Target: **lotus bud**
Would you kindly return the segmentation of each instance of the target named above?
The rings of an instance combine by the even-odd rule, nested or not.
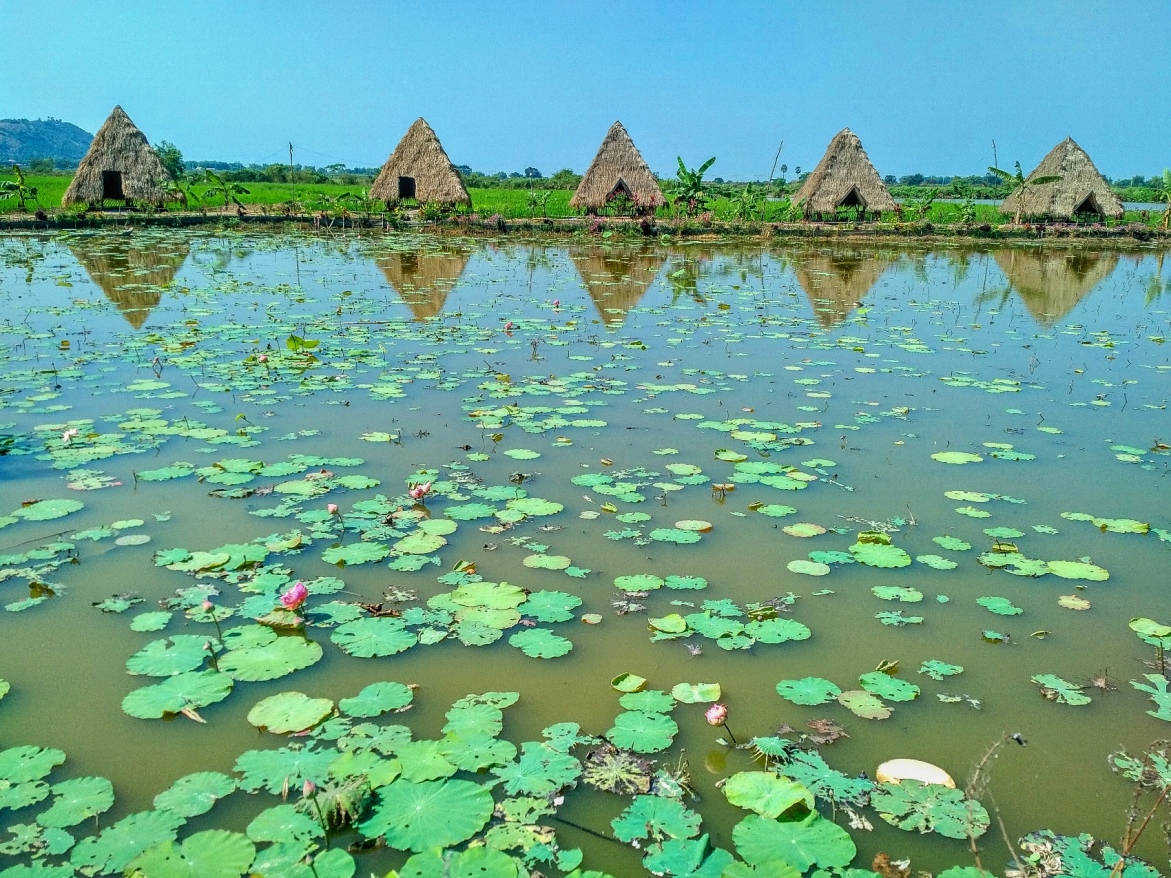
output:
[[[328,503],[326,508],[330,515],[337,515],[339,511],[338,505],[334,503]]]
[[[714,726],[720,726],[725,724],[728,712],[726,705],[715,703],[705,713],[705,717],[708,723]]]
[[[309,797],[315,794],[316,790],[316,786],[312,781],[307,779],[304,783],[302,793],[304,797]]]

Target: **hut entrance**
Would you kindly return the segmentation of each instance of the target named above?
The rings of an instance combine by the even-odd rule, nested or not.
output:
[[[106,170],[102,171],[103,201],[108,200],[125,200],[122,182],[122,172]]]
[[[852,187],[838,203],[837,207],[847,208],[852,207],[866,209],[866,201],[858,191],[856,187]]]
[[[1094,194],[1091,192],[1075,207],[1073,213],[1075,217],[1082,216],[1091,215],[1098,217],[1102,216],[1104,212],[1098,202]]]
[[[398,197],[401,199],[416,199],[416,183],[413,177],[400,176],[398,179]]]

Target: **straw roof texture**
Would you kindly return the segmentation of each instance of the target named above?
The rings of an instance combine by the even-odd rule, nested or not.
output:
[[[891,262],[874,254],[836,250],[828,253],[818,253],[800,257],[796,260],[795,271],[799,284],[809,300],[816,318],[823,328],[830,329],[844,322],[861,303]]]
[[[1019,209],[1024,217],[1072,220],[1077,213],[1097,213],[1113,219],[1122,219],[1125,207],[1101,175],[1087,153],[1069,137],[1052,149],[1025,181],[1045,176],[1061,176],[1059,181],[1028,187],[1023,197],[1015,192],[1001,204],[1001,213],[1015,215]]]
[[[422,249],[397,252],[378,257],[375,261],[392,287],[411,311],[415,321],[425,321],[441,315],[447,297],[457,284],[470,258],[470,252],[453,248],[444,248],[437,250]]]
[[[649,249],[625,250],[598,246],[571,250],[570,256],[604,325],[611,330],[622,325],[628,312],[638,303],[655,279],[666,258],[663,254]]]
[[[103,171],[119,171],[122,175],[122,189],[128,199],[161,205],[167,199],[164,184],[173,179],[143,134],[134,124],[120,106],[116,106],[95,136],[62,199],[62,204],[83,203],[100,204],[103,196]]]
[[[616,121],[609,129],[598,151],[569,203],[570,207],[594,210],[603,208],[616,191],[624,189],[643,208],[656,208],[664,204],[665,200],[655,178],[621,122]]]
[[[68,245],[71,251],[93,281],[118,308],[128,323],[135,329],[141,328],[153,307],[159,304],[165,286],[173,280],[188,256],[190,242],[142,235],[133,237],[117,236],[100,236]]]
[[[391,204],[399,200],[399,177],[409,177],[415,180],[415,198],[421,203],[457,204],[471,206],[471,198],[458,173],[434,132],[425,120],[421,117],[414,122],[381,169],[370,190],[370,197]]]
[[[822,159],[793,198],[793,202],[803,204],[806,214],[832,215],[839,206],[858,206],[867,212],[876,214],[896,210],[896,204],[869,159],[857,136],[846,127],[832,139]]]
[[[1029,250],[996,250],[994,258],[1011,285],[1036,321],[1047,328],[1060,321],[1080,302],[1094,291],[1115,269],[1119,260],[1118,253],[1082,251],[1067,254],[1057,251]]]

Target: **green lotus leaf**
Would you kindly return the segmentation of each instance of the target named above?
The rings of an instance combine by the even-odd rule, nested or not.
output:
[[[795,750],[784,754],[784,774],[804,784],[817,797],[836,806],[844,804],[859,807],[866,805],[875,786],[874,782],[865,776],[851,776],[829,767],[817,751],[809,750]]]
[[[744,626],[744,633],[749,637],[759,642],[767,644],[777,644],[786,642],[808,640],[811,636],[811,630],[802,623],[788,618],[776,618],[750,622]]]
[[[349,655],[366,658],[395,655],[415,645],[418,641],[417,635],[406,628],[401,619],[393,617],[362,618],[342,625],[332,631],[331,640]]]
[[[960,465],[965,464],[982,462],[983,458],[979,455],[966,452],[952,451],[938,452],[931,455],[932,459],[942,463]]]
[[[787,563],[787,568],[790,572],[807,575],[816,576],[824,576],[831,572],[831,567],[827,564],[811,560],[803,559],[795,559]]]
[[[810,810],[814,807],[814,798],[811,792],[801,784],[786,777],[763,771],[741,771],[728,778],[722,790],[730,803],[738,807],[747,809],[765,817],[777,818],[798,805]]]
[[[944,493],[944,496],[952,500],[963,502],[970,502],[983,503],[987,502],[992,498],[986,493],[958,490],[949,490]]]
[[[701,534],[695,531],[675,528],[658,528],[651,531],[649,534],[650,539],[661,542],[667,542],[681,545],[686,544],[693,544],[701,541]]]
[[[860,718],[874,720],[882,720],[888,718],[893,710],[872,694],[862,690],[849,690],[841,693],[837,698],[838,702]]]
[[[253,645],[231,648],[217,660],[217,667],[234,680],[252,682],[272,680],[311,666],[322,658],[323,652],[321,645],[298,635],[277,636],[268,629],[272,639],[263,638],[264,642],[253,641]],[[233,643],[225,635],[225,647]],[[263,636],[257,634],[257,641]],[[244,626],[249,628],[262,626]]]
[[[228,674],[211,670],[188,672],[169,677],[156,684],[145,686],[130,692],[122,701],[122,710],[129,715],[141,719],[159,719],[177,714],[185,710],[195,710],[223,700],[230,694],[234,682]]]
[[[907,587],[893,586],[875,586],[871,588],[872,594],[884,600],[906,602],[918,602],[923,600],[923,593],[917,589]]]
[[[85,504],[80,501],[69,499],[51,499],[49,500],[40,500],[14,510],[10,515],[30,521],[45,521],[64,517],[83,508]]]
[[[667,713],[673,710],[677,705],[676,699],[661,690],[645,690],[634,693],[628,693],[619,698],[619,703],[625,710],[638,710],[650,713]]]
[[[151,470],[136,472],[136,478],[141,481],[165,481],[189,476],[195,472],[195,467],[188,464],[175,464],[170,466]]]
[[[397,711],[409,705],[413,698],[413,690],[402,683],[387,681],[372,683],[363,688],[356,697],[340,699],[338,706],[342,712],[352,717],[361,718],[375,717],[388,711]]]
[[[385,543],[360,541],[333,548],[327,548],[323,553],[322,558],[325,562],[341,566],[356,565],[380,561],[386,558],[390,553],[390,549]]]
[[[529,449],[520,448],[508,449],[503,452],[503,454],[515,460],[532,460],[541,457],[540,453]]]
[[[619,576],[614,579],[614,586],[620,590],[632,592],[657,590],[665,585],[665,579],[651,574],[634,574]]]
[[[50,786],[39,779],[15,784],[5,781],[0,782],[0,811],[5,809],[18,810],[38,803],[46,799],[50,793]],[[0,853],[7,852],[0,845]]]
[[[367,839],[383,835],[391,847],[414,852],[457,845],[467,840],[483,829],[491,817],[494,807],[493,798],[489,789],[463,779],[415,783],[401,779],[378,790],[369,816],[358,828]]]
[[[137,614],[130,622],[130,627],[132,631],[143,633],[160,631],[169,624],[173,616],[172,611],[149,611]]]
[[[332,713],[334,706],[332,700],[323,698],[312,698],[300,692],[284,692],[263,699],[255,704],[248,714],[247,718],[249,723],[261,730],[266,730],[275,734],[287,734],[311,729]]]
[[[250,793],[263,789],[272,794],[279,795],[286,789],[300,789],[307,779],[320,786],[327,778],[330,765],[337,756],[337,750],[316,751],[310,747],[292,746],[275,749],[246,751],[238,757],[233,770],[241,774],[240,787]]]
[[[780,518],[797,513],[797,509],[788,505],[772,504],[767,504],[756,508],[757,512],[768,517]]]
[[[937,570],[947,570],[954,569],[958,566],[956,562],[935,554],[915,555],[915,561]]]
[[[732,835],[735,847],[747,863],[754,865],[778,861],[790,864],[801,873],[816,865],[823,869],[844,867],[852,861],[857,852],[853,841],[845,830],[815,812],[799,821],[782,822],[754,814],[747,817],[734,827]]]
[[[466,623],[477,624],[500,631],[513,627],[521,621],[521,614],[519,610],[513,609],[498,609],[480,606],[461,608],[455,615],[455,619],[462,624]]]
[[[671,634],[681,634],[687,631],[689,621],[677,613],[671,613],[663,617],[655,618],[649,618],[648,623],[649,627],[656,631]],[[701,617],[704,614],[693,614]]]
[[[889,675],[881,671],[874,671],[863,675],[858,679],[863,689],[888,701],[899,702],[912,701],[920,695],[920,688],[914,684]]]
[[[463,505],[449,506],[444,510],[444,515],[456,521],[470,521],[492,517],[498,511],[495,507],[482,503],[471,503]]]
[[[522,746],[522,752],[519,761],[491,769],[492,773],[501,779],[508,796],[527,795],[544,797],[552,795],[575,782],[582,772],[581,762],[570,755],[539,742],[525,742]]]
[[[989,827],[989,816],[979,801],[966,799],[963,791],[936,784],[926,784],[913,780],[905,780],[898,784],[878,784],[870,802],[885,821],[901,829],[923,833],[932,831],[949,838],[958,839],[979,838]]]
[[[133,859],[143,852],[155,846],[174,839],[178,829],[186,820],[181,816],[170,811],[146,811],[129,815],[103,830],[99,835],[85,838],[74,847],[70,856],[70,864],[86,875],[103,875],[123,872]]]
[[[12,784],[18,784],[41,779],[49,775],[54,768],[66,761],[66,755],[62,750],[26,745],[0,750],[0,781],[6,781]]]
[[[525,602],[527,596],[523,589],[508,583],[477,582],[458,587],[451,595],[451,602],[464,607],[483,607],[491,609],[513,609]]]
[[[720,684],[716,683],[678,683],[671,689],[671,696],[678,701],[685,704],[706,703],[712,703],[718,701],[722,694]]]
[[[269,808],[257,815],[246,828],[246,835],[254,842],[289,843],[304,844],[324,836],[324,831],[319,821],[298,810],[292,804],[281,804]]]
[[[461,621],[456,627],[454,633],[461,643],[467,646],[487,646],[501,639],[504,631],[499,627],[494,627],[479,621]]]
[[[896,568],[908,566],[912,563],[911,556],[902,549],[892,545],[858,541],[848,549],[856,560],[865,565],[880,568]]]
[[[933,542],[939,545],[943,549],[951,551],[967,551],[972,548],[971,544],[952,536],[939,536],[933,538]]]
[[[170,811],[185,818],[201,815],[211,810],[217,800],[224,798],[237,788],[236,780],[218,772],[207,771],[190,774],[176,780],[169,789],[155,796],[153,804],[156,809]]]
[[[614,746],[640,753],[654,753],[669,747],[678,731],[678,726],[672,718],[664,714],[639,711],[627,711],[615,717],[614,726],[604,735]]]
[[[529,594],[520,609],[523,614],[544,623],[552,623],[568,621],[574,618],[571,610],[582,605],[582,600],[575,595],[559,591],[536,591]]]
[[[692,838],[698,835],[701,823],[700,815],[686,808],[679,800],[651,795],[638,795],[618,818],[611,821],[615,836],[620,842],[629,843],[643,839],[655,840]]]
[[[791,680],[782,680],[776,684],[776,690],[780,696],[795,704],[802,705],[820,705],[836,699],[843,693],[839,687],[831,681],[816,677],[806,677],[801,679]]]
[[[1105,581],[1109,579],[1109,574],[1107,570],[1091,563],[1079,561],[1074,562],[1068,561],[1049,561],[1047,564],[1049,572],[1061,578],[1066,579],[1097,581]]]
[[[213,829],[195,833],[179,844],[170,840],[143,852],[130,863],[128,870],[147,878],[236,878],[248,872],[256,853],[254,843],[243,834],[224,830]]]
[[[1071,683],[1057,676],[1050,674],[1035,675],[1030,679],[1041,688],[1042,694],[1047,698],[1061,704],[1073,706],[1081,706],[1091,703],[1091,698],[1083,692],[1083,686]]]
[[[394,748],[401,770],[401,775],[404,779],[413,783],[437,780],[453,776],[458,768],[444,757],[442,742],[426,740],[402,742]]]
[[[163,677],[194,670],[204,664],[213,653],[204,647],[211,643],[214,650],[215,642],[204,636],[194,635],[175,635],[171,637],[153,641],[127,660],[126,665],[129,674]]]
[[[523,559],[522,564],[527,567],[534,569],[555,570],[564,570],[570,566],[571,560],[568,556],[560,555],[532,554]]]
[[[963,671],[963,667],[958,665],[949,664],[938,660],[925,660],[921,665],[919,669],[919,673],[924,674],[935,680],[941,680],[948,676],[957,675]]]
[[[647,682],[646,678],[640,676],[632,673],[623,673],[611,679],[611,685],[615,690],[626,693],[633,692],[640,690]],[[64,759],[64,753],[61,758]]]
[[[430,555],[447,544],[447,540],[442,536],[434,534],[420,533],[415,533],[401,539],[394,543],[393,547],[396,552],[409,555]]]
[[[663,579],[665,586],[670,589],[679,590],[701,590],[706,588],[708,584],[707,579],[701,576],[691,576],[669,575]]]
[[[487,846],[476,846],[461,852],[432,850],[412,855],[397,873],[400,878],[517,878],[528,873],[528,869],[504,852]]]
[[[985,596],[977,599],[976,603],[982,607],[997,615],[1007,616],[1018,615],[1024,612],[1022,609],[1013,605],[1011,601],[1003,597],[989,596]]]
[[[573,645],[571,641],[554,633],[551,629],[537,628],[529,628],[510,636],[509,644],[519,649],[526,655],[530,657],[547,659],[563,656],[573,649]]]
[[[530,498],[511,499],[507,503],[508,509],[526,516],[532,516],[536,517],[553,515],[561,512],[564,508],[562,504],[538,498]]]
[[[55,797],[52,806],[37,816],[37,822],[44,827],[61,828],[71,827],[107,811],[114,803],[113,785],[107,779],[98,777],[82,777],[63,781],[52,786],[52,791]]]
[[[1167,626],[1148,618],[1134,618],[1127,626],[1133,631],[1145,642],[1157,647],[1171,648],[1171,626]]]

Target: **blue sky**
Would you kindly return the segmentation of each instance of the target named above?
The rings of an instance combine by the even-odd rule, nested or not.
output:
[[[1171,70],[1164,45],[1171,28],[1171,3],[1073,0],[834,0],[830,2],[625,2],[504,2],[305,2],[298,0],[0,0],[5,60],[0,75],[0,118],[55,116],[94,131],[119,102],[153,142],[171,140],[190,158],[265,162],[286,160],[289,140],[304,164],[380,165],[416,116],[427,117],[455,163],[486,171],[585,169],[610,123],[621,118],[654,171],[671,174],[678,154],[691,166],[717,155],[710,176],[765,179],[780,141],[787,167],[813,168],[832,135],[845,126],[858,133],[880,173],[980,174],[992,161],[993,138],[1003,167],[1019,159],[1028,171],[1063,137],[1074,136],[1108,176],[1155,174],[1171,164]]]

